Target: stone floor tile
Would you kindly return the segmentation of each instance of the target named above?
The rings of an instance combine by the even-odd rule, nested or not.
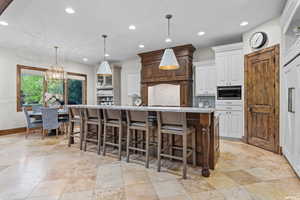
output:
[[[243,170],[239,170],[235,171],[225,172],[223,173],[225,174],[230,178],[240,185],[244,185],[256,183],[261,182],[261,180],[254,176]]]
[[[152,185],[153,184],[147,183],[145,184],[129,185],[125,187],[125,191],[127,200],[159,200],[159,199]]]
[[[238,186],[238,183],[237,183],[224,174],[225,173],[219,172],[214,172],[216,173],[212,173],[210,177],[206,180],[210,185],[217,189],[231,188],[234,187]]]
[[[64,193],[62,194],[59,200],[95,200],[95,195],[93,190],[88,190],[90,191],[82,191],[78,192]]]
[[[192,200],[226,200],[224,195],[220,192],[216,190],[212,190],[210,191],[198,193],[193,193],[189,194]]]
[[[126,200],[126,198],[125,189],[122,187],[118,188],[107,188],[104,190],[96,190],[95,193],[95,200]]]
[[[175,196],[182,195],[186,194],[186,191],[185,191],[183,186],[177,181],[167,181],[165,182],[158,182],[153,185],[157,194],[159,198],[163,198]]]
[[[39,183],[32,193],[31,193],[29,197],[32,198],[32,197],[49,196],[55,196],[60,195],[63,193],[65,186],[66,188],[67,180],[63,179],[64,180],[47,181]]]

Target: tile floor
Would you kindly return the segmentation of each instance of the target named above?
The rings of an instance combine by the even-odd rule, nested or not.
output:
[[[128,163],[124,161],[119,162],[113,155],[97,156],[91,148],[89,152],[81,152],[76,145],[68,148],[63,137],[59,138],[47,138],[43,141],[37,136],[30,136],[26,141],[23,135],[0,136],[0,200],[288,200],[300,200],[300,182],[284,158],[280,156],[240,142],[221,141],[221,156],[216,169],[208,179],[200,176],[200,168],[188,168],[188,179],[184,180],[181,177],[180,165],[176,163],[164,162],[165,167],[161,173],[156,172],[155,160],[153,160],[150,169],[145,169],[138,156],[134,162]]]

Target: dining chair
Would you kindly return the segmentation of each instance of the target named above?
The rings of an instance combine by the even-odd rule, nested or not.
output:
[[[149,161],[150,133],[153,129],[155,127],[151,125],[153,124],[149,124],[148,115],[148,111],[133,111],[127,110],[126,112],[127,126],[127,144],[126,148],[127,158],[127,162],[129,162],[130,158],[130,150],[135,151],[137,151],[145,153],[146,158],[145,167],[149,169]],[[139,136],[143,139],[137,140],[137,134],[141,135]],[[133,132],[135,136],[133,141],[132,133]],[[141,144],[141,147],[138,147],[138,144]]]
[[[28,112],[28,108],[24,107],[23,106],[23,111],[25,115],[26,123],[26,131],[25,138],[27,138],[31,131],[34,130],[38,129],[42,130],[43,133],[42,127],[43,128],[42,120],[35,120],[32,118],[30,116]]]
[[[60,127],[62,130],[62,132],[66,134],[66,138],[67,137],[68,131],[69,115],[65,114],[67,115],[60,115],[59,114],[58,119],[60,126]],[[63,112],[68,113],[69,111],[67,107],[63,107],[63,109],[59,110],[59,111]]]
[[[83,137],[84,147],[83,146],[84,151],[86,151],[88,142],[96,143],[97,147],[97,151],[98,155],[100,155],[101,141],[103,125],[102,112],[100,109],[85,109],[83,110],[84,132],[84,139]]]
[[[123,128],[122,119],[122,115],[120,110],[104,109],[103,110],[104,125],[103,144],[103,156],[105,156],[106,152],[106,147],[107,145],[118,148],[118,156],[119,160],[121,160],[122,142]],[[107,133],[109,133],[109,129],[111,129],[112,130],[110,134]],[[118,129],[117,133],[114,129]]]
[[[42,113],[42,117],[43,131],[43,139],[45,135],[45,131],[47,131],[55,129],[56,131],[56,137],[58,137],[58,130],[59,126],[58,115],[58,110],[55,108],[43,108],[41,109]]]
[[[69,109],[69,118],[68,137],[68,147],[75,143],[74,142],[75,137],[80,139],[80,150],[82,150],[83,144],[83,132],[84,128],[83,113],[83,109],[79,108],[71,107]],[[79,126],[79,130],[74,127],[78,125]]]
[[[195,127],[187,125],[187,120],[186,113],[157,112],[158,136],[158,166],[157,170],[160,171],[161,169],[161,157],[163,157],[178,160],[183,162],[183,179],[186,179],[187,169],[187,161],[189,156],[192,156],[193,164],[195,167],[196,163],[196,136]],[[174,145],[174,136],[181,137],[182,141],[182,147]],[[163,135],[169,136],[169,141],[167,146],[162,147],[162,144],[166,144],[163,140]],[[191,135],[192,147],[188,149],[188,135]],[[174,155],[173,150],[181,150],[182,152],[181,156]]]
[[[41,112],[42,106],[40,105],[32,105],[31,108],[32,106],[32,111],[35,112]]]

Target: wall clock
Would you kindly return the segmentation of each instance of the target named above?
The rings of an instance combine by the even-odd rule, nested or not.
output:
[[[268,37],[266,33],[262,32],[257,32],[255,33],[251,36],[249,41],[250,43],[250,47],[253,49],[258,49],[264,46],[266,43],[268,39]]]

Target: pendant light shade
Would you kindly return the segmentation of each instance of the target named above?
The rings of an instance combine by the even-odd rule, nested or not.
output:
[[[107,61],[103,61],[100,65],[97,72],[97,75],[103,75],[105,76],[112,75],[112,73],[109,63]]]
[[[166,70],[175,70],[179,68],[179,65],[175,55],[173,49],[168,48],[166,49],[165,49],[162,59],[160,63],[159,69]]]
[[[104,58],[97,71],[97,75],[107,76],[111,76],[112,74],[111,68],[108,62],[107,60],[106,62],[106,41],[107,35],[102,35],[102,36],[104,40]]]
[[[166,49],[165,50],[162,59],[159,66],[159,69],[164,70],[175,70],[179,68],[180,67],[177,60],[176,56],[173,50],[174,49],[168,48]],[[169,14],[165,16],[168,21],[168,36],[166,40],[166,42],[170,42],[172,41],[170,37],[170,20],[172,17],[173,16]]]

